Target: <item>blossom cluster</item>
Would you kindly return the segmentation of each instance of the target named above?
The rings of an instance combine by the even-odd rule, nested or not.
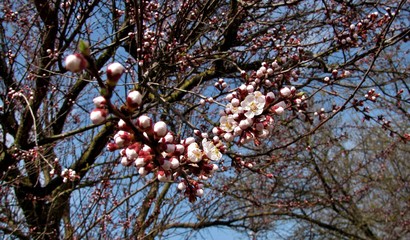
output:
[[[292,106],[301,108],[305,99],[304,95],[297,92],[296,87],[281,86],[277,85],[277,73],[280,67],[276,61],[271,64],[263,63],[261,67],[249,77],[243,74],[247,79],[247,83],[243,84],[233,91],[226,95],[225,99],[228,103],[221,115],[219,126],[213,128],[213,133],[228,142],[233,142],[236,138],[240,144],[245,144],[253,140],[257,146],[261,139],[265,139],[271,134],[274,127],[274,121],[275,115],[280,115]]]
[[[360,41],[362,42],[366,42],[369,34],[369,30],[373,30],[382,26],[387,23],[390,19],[393,13],[388,9],[386,14],[379,16],[379,12],[374,12],[369,14],[364,18],[360,20],[356,23],[351,23],[350,26],[346,18],[342,20],[344,21],[341,21],[345,27],[343,31],[339,33],[335,36],[335,40],[343,47],[355,47],[359,46]]]
[[[65,183],[69,181],[73,181],[77,179],[79,177],[76,175],[76,171],[71,169],[64,169],[61,173],[61,177],[63,177],[63,182]]]
[[[203,185],[201,181],[205,180],[212,176],[218,168],[217,161],[221,159],[224,146],[216,136],[210,141],[206,135],[198,133],[198,137],[203,139],[201,145],[198,144],[195,137],[190,137],[179,140],[168,128],[167,124],[162,121],[154,122],[148,115],[140,115],[133,124],[137,131],[133,130],[125,121],[121,120],[118,123],[118,130],[110,143],[106,146],[109,151],[120,150],[121,160],[121,164],[125,166],[135,166],[142,177],[152,173],[156,174],[157,179],[162,182],[179,182],[178,189],[184,192],[188,196],[191,201],[195,201],[196,197],[201,197],[203,194]]]
[[[242,72],[242,76],[246,79],[246,83],[231,91],[225,97],[228,103],[221,115],[219,126],[213,128],[214,137],[210,138],[208,134],[195,130],[193,136],[182,139],[171,132],[164,121],[155,121],[148,115],[141,115],[134,119],[119,119],[117,131],[107,146],[108,151],[120,150],[121,164],[125,166],[135,166],[141,177],[153,173],[160,182],[178,182],[178,189],[184,192],[191,202],[204,195],[203,182],[212,176],[218,168],[217,164],[225,150],[224,142],[231,142],[237,139],[239,144],[245,144],[253,140],[256,145],[269,136],[274,128],[275,116],[283,114],[287,110],[293,108],[303,110],[305,96],[297,91],[295,87],[287,86],[283,84],[297,79],[297,71],[284,71],[281,65],[286,63],[289,59],[281,59],[280,64],[276,61],[271,64],[263,63],[261,67],[249,76]],[[93,124],[101,124],[105,122],[112,106],[108,107],[109,95],[103,95],[93,99],[95,108],[89,116]],[[107,66],[107,76],[106,85],[108,90],[112,91],[125,70],[120,63],[113,63]],[[136,113],[143,103],[143,95],[136,89],[127,94],[124,108],[131,112]],[[66,68],[71,71],[77,72],[86,67],[78,55],[66,58]],[[215,87],[222,91],[226,90],[227,86],[223,79],[219,79]],[[213,103],[213,98],[206,100]]]
[[[178,189],[184,192],[191,201],[195,201],[197,197],[201,197],[204,193],[202,181],[207,180],[218,169],[218,165],[214,163],[220,160],[225,147],[217,136],[209,140],[208,135],[197,130],[195,132],[198,138],[203,139],[200,146],[195,137],[189,137],[181,140],[170,131],[166,123],[162,121],[155,122],[147,115],[141,115],[134,121],[124,121],[122,118],[118,123],[118,130],[106,147],[110,151],[120,150],[121,164],[125,166],[135,166],[141,176],[145,176],[151,173],[155,174],[158,181],[165,182],[179,182]],[[93,124],[100,124],[104,122],[109,114],[108,99],[104,96],[99,96],[93,99],[95,107],[90,114],[90,118]],[[106,75],[107,75],[106,86],[112,91],[126,69],[119,63],[113,63],[108,65]],[[80,54],[73,54],[66,58],[66,69],[73,72],[78,72],[84,70],[87,66],[85,58]],[[143,96],[138,90],[134,90],[128,93],[125,104],[125,108],[130,112],[133,112],[139,108],[143,101]],[[65,181],[72,179],[76,175],[68,170],[61,173]]]

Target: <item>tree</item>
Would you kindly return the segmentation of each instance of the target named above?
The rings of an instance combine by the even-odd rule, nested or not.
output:
[[[393,238],[408,235],[408,175],[402,171],[408,139],[409,102],[408,73],[409,4],[405,1],[364,2],[360,1],[165,1],[115,1],[36,0],[32,1],[3,1],[0,30],[1,122],[2,134],[0,162],[1,196],[0,229],[3,235],[23,239],[125,238],[146,239],[163,238],[182,233],[176,229],[199,229],[215,226],[225,226],[255,233],[280,228],[279,223],[289,221],[299,226],[288,234],[301,238],[308,234],[362,239]],[[378,137],[376,142],[391,141],[389,147],[380,143],[380,149],[373,149],[373,138],[366,137],[362,149],[352,148],[343,139],[345,129],[356,129],[359,138],[382,129],[390,137]],[[386,224],[375,216],[388,201],[392,211],[384,215],[402,225]],[[405,191],[399,194],[388,187],[397,184]],[[379,166],[364,155],[375,153]],[[381,173],[374,177],[374,168]]]

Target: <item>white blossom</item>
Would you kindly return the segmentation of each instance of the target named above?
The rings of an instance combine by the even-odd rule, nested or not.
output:
[[[207,141],[205,138],[202,143],[205,154],[208,158],[212,160],[217,161],[221,159],[222,155],[218,148],[216,147],[212,141]]]
[[[200,188],[201,189],[197,189],[196,192],[196,196],[201,197],[203,196],[204,192],[204,190]]]
[[[223,131],[228,132],[232,132],[234,129],[238,124],[234,119],[232,115],[227,115],[229,116],[222,116],[220,119],[220,127]]]
[[[187,156],[190,161],[194,163],[196,163],[202,160],[202,156],[203,156],[202,150],[201,150],[196,142],[194,142],[189,145],[187,149]]]
[[[242,108],[246,111],[244,115],[248,118],[252,118],[255,116],[259,115],[263,112],[264,108],[266,102],[265,97],[261,92],[257,91],[255,91],[247,96],[241,103]]]

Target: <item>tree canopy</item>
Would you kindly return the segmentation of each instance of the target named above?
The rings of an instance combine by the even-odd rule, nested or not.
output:
[[[366,1],[304,0],[178,0],[94,0],[6,1],[1,4],[0,25],[0,236],[16,239],[160,239],[201,237],[202,228],[225,227],[253,238],[314,239],[407,239],[410,234],[410,174],[408,161],[410,133],[409,97],[410,5],[407,0]]]

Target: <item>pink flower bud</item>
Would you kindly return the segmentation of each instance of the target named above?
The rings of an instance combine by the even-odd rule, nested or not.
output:
[[[107,146],[107,150],[111,152],[112,152],[118,149],[118,148],[117,144],[113,143],[108,143]]]
[[[122,130],[126,131],[130,131],[131,129],[126,123],[124,120],[120,119],[117,125],[118,125],[119,129]]]
[[[93,99],[93,103],[95,104],[96,108],[104,108],[106,105],[106,99],[102,96],[98,96],[100,97],[97,97]]]
[[[232,142],[234,140],[234,136],[230,133],[225,133],[223,136],[226,142]]]
[[[125,131],[120,130],[117,134],[114,135],[114,141],[119,147],[123,147],[128,145],[131,140],[131,134]]]
[[[235,98],[234,97],[231,101],[232,106],[235,107],[239,106],[240,104],[240,103],[239,99]]]
[[[166,144],[165,151],[165,152],[170,153],[174,153],[175,151],[175,144]]]
[[[187,187],[185,183],[184,182],[180,182],[177,187],[180,191],[184,191],[186,188]]]
[[[93,124],[100,124],[105,121],[108,113],[109,112],[105,109],[99,108],[95,108],[90,114],[90,118]]]
[[[264,124],[262,123],[256,123],[255,125],[255,129],[258,131],[262,131],[264,128]]]
[[[132,161],[128,161],[130,160],[126,157],[122,157],[121,160],[121,164],[124,166],[130,166],[132,163]]]
[[[140,167],[138,170],[138,174],[139,172],[140,176],[144,177],[145,176],[149,173],[145,167]]]
[[[279,115],[280,115],[284,112],[284,108],[280,106],[276,107],[274,107],[274,112]]]
[[[243,130],[244,130],[248,128],[252,125],[253,121],[252,120],[247,118],[248,119],[241,120],[239,124],[239,127]]]
[[[65,66],[67,70],[75,73],[80,72],[88,67],[88,63],[87,61],[82,54],[78,53],[77,53],[69,55],[65,59]]]
[[[138,147],[135,147],[134,144],[132,145],[127,148],[126,148],[125,152],[128,159],[136,159],[138,157],[138,153],[139,151]]]
[[[143,130],[144,130],[151,127],[152,123],[152,120],[150,119],[151,118],[145,115],[143,115],[141,116],[137,119],[137,126]]]
[[[185,147],[181,144],[176,144],[175,147],[175,151],[174,153],[179,155],[184,153],[185,149]]]
[[[107,84],[112,87],[114,87],[117,83],[121,76],[125,71],[125,68],[119,63],[115,62],[107,66]]]
[[[211,171],[212,173],[218,170],[219,169],[218,165],[214,164],[213,164],[212,168],[213,167]]]
[[[140,92],[138,91],[131,91],[128,95],[126,100],[127,102],[127,106],[133,109],[134,109],[140,106],[142,102],[142,96]]]
[[[171,163],[168,159],[163,159],[161,162],[161,168],[167,171],[171,169],[172,164]]]
[[[243,129],[238,126],[237,125],[234,129],[234,136],[238,136],[241,135],[242,131],[242,130]]]
[[[196,196],[201,197],[204,195],[204,190],[200,188],[196,190]]]
[[[174,141],[174,137],[172,133],[170,132],[169,132],[165,135],[164,140],[166,143],[172,143]]]
[[[289,96],[291,94],[291,90],[287,87],[285,87],[280,90],[280,94],[285,97]]]
[[[158,171],[157,175],[157,179],[161,182],[165,182],[169,181],[169,179],[166,174],[165,172],[160,170],[161,171]]]
[[[259,79],[261,77],[264,76],[264,72],[260,70],[257,70],[256,75]]]
[[[138,157],[134,162],[135,166],[140,167],[142,167],[146,165],[146,163],[144,157]]]
[[[156,136],[157,137],[162,138],[160,137],[164,137],[167,133],[168,132],[166,123],[162,121],[158,121],[160,122],[155,123],[154,128],[154,133]]]
[[[170,160],[171,165],[171,169],[176,169],[180,166],[180,162],[179,161],[176,157],[172,157]]]
[[[268,92],[266,95],[266,99],[265,97],[267,104],[272,103],[275,98],[275,94],[272,92]]]

